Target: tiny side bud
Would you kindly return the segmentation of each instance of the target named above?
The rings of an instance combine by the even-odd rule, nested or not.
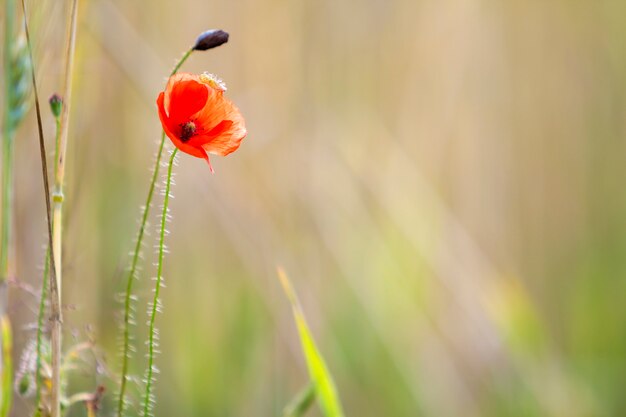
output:
[[[214,29],[203,32],[200,36],[199,35],[193,48],[195,50],[203,51],[217,47],[227,42],[229,38],[229,34],[222,30],[217,29]]]
[[[57,94],[55,93],[50,97],[49,102],[52,114],[53,114],[55,118],[59,118],[61,114],[63,102],[62,98]]]

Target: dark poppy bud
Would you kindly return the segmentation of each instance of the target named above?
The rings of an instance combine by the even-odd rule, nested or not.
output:
[[[63,102],[61,97],[57,94],[55,93],[50,97],[49,102],[51,110],[55,118],[59,118],[61,114]]]
[[[195,44],[193,48],[195,50],[203,51],[217,47],[227,42],[229,38],[229,34],[225,31],[216,29],[212,29],[204,32],[198,37]]]

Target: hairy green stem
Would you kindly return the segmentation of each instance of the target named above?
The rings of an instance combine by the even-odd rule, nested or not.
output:
[[[39,303],[37,320],[36,343],[36,352],[35,383],[36,388],[35,397],[35,407],[34,416],[40,416],[41,389],[42,385],[41,373],[42,367],[42,352],[44,320],[46,309],[46,305],[45,301],[47,296],[48,282],[50,270],[50,250],[47,246],[46,251],[40,298]],[[55,152],[54,156],[55,166],[55,172],[56,172],[59,150],[60,135],[61,131],[61,126],[59,117],[55,117],[56,124],[55,139]],[[55,225],[53,220],[52,228],[54,233]]]
[[[128,378],[130,354],[130,333],[132,304],[132,294],[134,281],[146,226],[158,175],[162,153],[165,141],[165,133],[163,132],[158,150],[154,169],[145,206],[144,206],[139,230],[132,258],[131,265],[127,279],[124,306],[124,332],[122,364],[122,372],[117,409],[117,416],[122,417],[124,412],[125,404],[125,394]]]
[[[132,308],[132,297],[133,285],[135,278],[146,226],[151,206],[152,200],[158,177],[161,159],[165,141],[165,132],[163,131],[161,137],[154,166],[146,202],[143,208],[142,216],[132,257],[131,265],[126,280],[126,288],[124,300],[123,348],[122,359],[122,370],[119,395],[117,403],[117,417],[123,417],[125,406],[125,395],[128,379],[130,355],[130,330],[132,318],[131,314]],[[170,77],[176,73],[195,49],[191,48],[182,57],[171,72]]]
[[[167,220],[172,174],[175,158],[178,150],[176,147],[171,155],[168,167],[163,205],[159,233],[159,244],[156,281],[153,300],[150,313],[149,324],[148,362],[143,411],[143,416],[148,417],[150,409],[151,401],[155,352],[155,323],[157,311],[159,310],[159,297],[162,280],[163,261],[165,250],[165,246],[164,242],[166,233],[165,228]]]

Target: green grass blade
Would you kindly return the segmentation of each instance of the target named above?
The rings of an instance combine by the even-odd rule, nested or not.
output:
[[[0,417],[7,417],[11,408],[13,383],[12,382],[13,369],[12,354],[12,335],[10,322],[7,315],[4,315],[0,320],[0,330],[2,337],[2,356],[3,360],[1,377],[2,381],[2,399],[0,407]]]
[[[310,377],[314,385],[317,398],[321,409],[326,417],[344,417],[343,410],[337,392],[335,384],[326,364],[316,344],[308,326],[303,312],[301,308],[296,294],[285,272],[280,268],[278,268],[278,275],[291,305],[298,330],[302,347]]]

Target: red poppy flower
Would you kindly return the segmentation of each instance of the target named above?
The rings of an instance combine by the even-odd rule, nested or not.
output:
[[[208,154],[213,154],[225,156],[237,150],[247,133],[243,118],[236,106],[224,96],[225,86],[221,81],[211,74],[202,74],[178,73],[169,78],[165,91],[159,94],[157,101],[159,115],[164,131],[178,149],[186,153],[207,160],[213,172]]]

